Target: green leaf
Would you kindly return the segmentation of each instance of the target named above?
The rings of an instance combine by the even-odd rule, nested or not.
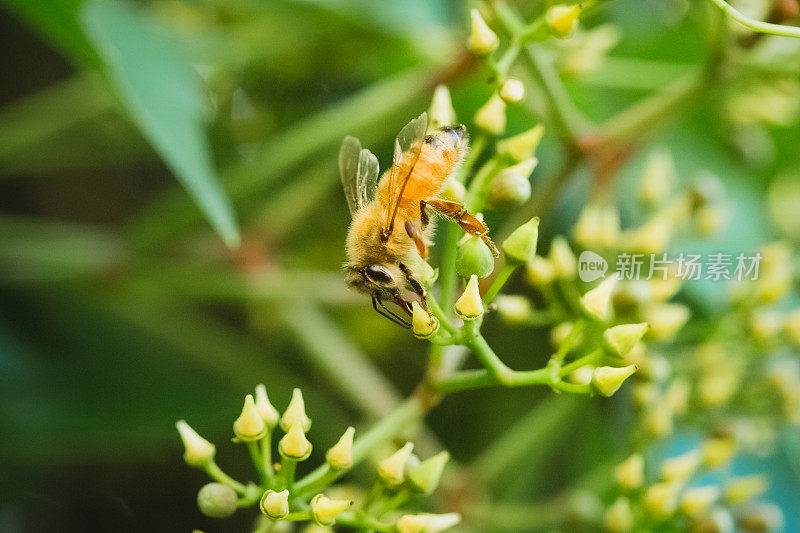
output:
[[[124,2],[114,1],[97,1],[86,4],[82,10],[82,22],[90,40],[103,60],[106,73],[140,130],[173,171],[229,247],[238,246],[240,238],[237,224],[229,200],[219,184],[211,159],[202,108],[202,87],[198,76],[176,42],[133,7]]]

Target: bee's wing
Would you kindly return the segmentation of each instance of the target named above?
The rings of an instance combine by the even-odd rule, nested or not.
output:
[[[348,136],[343,141],[339,155],[339,172],[351,216],[372,199],[377,185],[378,169],[378,160],[368,149],[362,149],[358,139]]]
[[[384,233],[387,237],[391,234],[395,217],[407,182],[415,165],[418,161],[427,128],[428,121],[427,114],[423,112],[420,116],[412,120],[401,130],[396,139],[392,167],[388,177],[389,181],[388,189],[391,193],[391,201],[387,209]]]

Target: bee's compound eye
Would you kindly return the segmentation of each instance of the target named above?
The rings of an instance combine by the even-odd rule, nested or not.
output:
[[[365,270],[366,276],[372,281],[380,285],[386,285],[390,284],[394,281],[392,276],[388,269],[379,265],[370,265]]]

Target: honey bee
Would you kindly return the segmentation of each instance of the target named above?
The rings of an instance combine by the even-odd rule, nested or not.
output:
[[[410,322],[385,306],[385,301],[393,302],[408,315],[412,315],[412,302],[416,301],[427,311],[426,293],[409,266],[416,263],[416,255],[426,259],[434,228],[430,210],[453,220],[468,234],[480,236],[497,257],[498,252],[488,235],[488,228],[484,222],[472,215],[460,203],[439,197],[445,181],[461,162],[469,145],[464,125],[446,126],[427,133],[428,116],[424,113],[404,126],[396,138],[392,165],[378,182],[379,168],[377,158],[368,150],[362,148],[358,139],[349,136],[344,139],[339,156],[339,170],[348,205],[353,219],[346,239],[346,282],[350,287],[371,296],[374,310],[403,327],[410,327]]]

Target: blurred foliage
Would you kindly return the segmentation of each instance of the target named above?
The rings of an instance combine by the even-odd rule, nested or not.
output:
[[[198,515],[194,502],[200,475],[185,470],[172,423],[183,417],[216,443],[226,443],[242,394],[264,381],[275,404],[286,405],[293,386],[303,387],[314,422],[320,455],[344,426],[380,418],[418,383],[424,371],[426,345],[373,314],[368,301],[347,292],[339,272],[349,217],[338,183],[335,155],[344,134],[355,134],[384,162],[389,160],[395,132],[427,106],[434,86],[446,82],[464,122],[490,95],[485,68],[465,51],[469,5],[458,1],[234,0],[179,1],[2,0],[0,27],[8,49],[0,61],[0,383],[0,454],[6,466],[0,506],[0,529],[11,531],[243,530],[247,516],[220,525]],[[726,59],[726,70],[665,113],[658,112],[619,173],[613,189],[624,223],[637,217],[633,188],[651,144],[666,146],[675,156],[678,177],[687,182],[708,171],[724,182],[733,209],[730,227],[710,245],[715,251],[752,249],[775,235],[798,241],[797,189],[800,129],[797,120],[800,47],[786,38],[733,33],[742,47]],[[616,451],[631,417],[621,402],[547,397],[550,390],[480,390],[447,398],[428,419],[428,428],[459,461],[499,470],[489,491],[507,501],[535,502],[574,484],[592,486],[585,475]],[[728,28],[714,6],[679,0],[616,0],[586,17],[585,28],[614,27],[620,41],[584,73],[555,62],[569,99],[591,122],[604,123],[668,87],[677,87],[719,60],[709,27]],[[593,186],[589,166],[580,163],[558,181],[558,170],[568,155],[559,140],[545,85],[509,111],[507,133],[518,133],[543,120],[548,126],[534,177],[534,197],[522,213],[543,214],[542,241],[570,229]],[[782,452],[755,467],[775,478],[769,497],[780,504],[791,527],[799,523],[798,435],[787,434]],[[506,330],[489,320],[486,336],[514,367],[540,367],[550,354],[544,329]],[[688,290],[685,299],[701,310],[713,310],[720,289],[708,283]],[[501,470],[490,453],[503,449],[501,435],[519,419],[518,434]],[[223,444],[218,455],[234,475],[248,466],[231,461],[233,444]],[[546,57],[569,58],[569,40],[544,46]],[[346,363],[357,369],[358,391],[336,372]],[[494,215],[487,220],[502,235],[516,224]],[[543,2],[512,2],[526,16],[541,10]],[[744,75],[733,74],[733,65],[751,65]],[[736,470],[751,471],[746,459]]]

